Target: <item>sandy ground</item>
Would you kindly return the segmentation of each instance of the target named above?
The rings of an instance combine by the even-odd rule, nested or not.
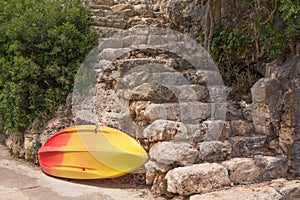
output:
[[[39,167],[33,165],[22,160],[16,159],[10,156],[6,147],[0,145],[0,200],[18,200],[20,199],[25,200],[34,199],[38,200],[42,199],[53,200],[65,199],[80,200],[149,200],[153,199],[162,200],[162,198],[153,196],[150,192],[149,188],[144,187],[144,183],[139,183],[134,176],[130,174],[120,178],[112,179],[83,181],[60,179],[48,176],[41,171]]]

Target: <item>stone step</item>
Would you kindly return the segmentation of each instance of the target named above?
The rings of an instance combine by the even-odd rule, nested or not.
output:
[[[180,72],[174,71],[176,72],[170,72],[166,71],[162,66],[161,71],[162,72],[153,72],[153,73],[145,71],[144,72],[140,72],[139,68],[143,67],[138,65],[135,69],[134,67],[123,76],[121,82],[120,80],[120,84],[123,83],[125,89],[126,88],[133,88],[141,85],[145,83],[150,83],[162,85],[166,87],[171,86],[169,87],[180,86],[186,86],[195,85],[197,84],[202,85],[205,79],[205,74],[203,70],[199,70],[193,69]],[[194,77],[191,77],[187,76],[188,74],[194,72]],[[105,57],[110,59],[109,55],[104,55],[107,56]],[[147,66],[145,63],[144,68],[147,68]],[[120,85],[120,90],[122,87],[122,85]],[[152,65],[148,65],[149,66],[153,66],[153,63]],[[113,51],[117,53],[119,52],[115,51]],[[197,77],[200,79],[195,79]]]
[[[162,103],[191,102],[196,102],[194,101],[203,102],[207,102],[208,96],[208,91],[206,86],[198,85],[174,85],[176,86],[171,85],[165,86],[153,83],[145,83],[133,88],[127,88],[118,90],[121,98],[133,101],[150,101],[153,103]]]
[[[121,29],[125,29],[127,28],[127,24],[128,24],[126,20],[120,19],[111,19],[104,17],[93,16],[92,18],[96,26],[107,27]]]
[[[184,103],[171,103],[159,104],[151,103],[146,106],[142,117],[146,122],[150,123],[158,119],[164,119],[177,121],[181,121],[185,123],[194,124],[192,123],[198,124],[202,121],[212,117],[211,115],[212,111],[212,105],[208,103],[195,102],[191,102],[187,103],[183,102]]]
[[[146,17],[142,18],[141,18],[136,17],[132,18],[128,20],[128,24],[127,28],[132,28],[137,27],[142,25],[143,26],[151,26],[160,27],[163,23],[164,25],[164,19],[162,18],[144,18]]]
[[[160,119],[155,121],[150,125],[144,129],[143,134],[141,139],[145,140],[152,143],[162,142],[170,144],[168,151],[172,152],[172,145],[177,143],[177,142],[189,144],[193,144],[190,149],[197,149],[198,153],[197,157],[193,163],[214,162],[219,162],[240,156],[249,157],[253,157],[257,155],[275,155],[271,152],[264,148],[264,144],[262,141],[261,143],[257,142],[257,138],[265,142],[266,140],[265,136],[260,136],[249,138],[245,141],[244,137],[239,139],[243,142],[243,146],[239,148],[236,148],[236,141],[229,140],[219,141],[213,141],[205,140],[208,138],[207,135],[202,136],[204,141],[196,144],[189,142],[195,139],[195,135],[191,134],[188,129],[183,123],[179,122],[173,122],[169,120],[164,120]],[[161,158],[159,156],[167,157],[167,155],[161,155],[160,152],[155,152],[154,148],[149,151],[156,156],[151,158],[160,162]],[[177,161],[173,159],[173,154],[170,152],[168,160],[172,160],[175,162]],[[256,141],[257,146],[252,145]],[[171,164],[169,163],[162,163],[165,164]],[[184,156],[181,157],[184,159]]]
[[[166,183],[166,192],[182,195],[200,194],[209,192],[236,184],[247,184],[255,182],[260,182],[280,178],[286,177],[287,173],[287,160],[285,157],[259,156],[252,158],[235,158],[228,161],[225,161],[220,164],[214,163],[208,163],[196,164],[188,166],[175,168],[167,172],[165,177]]]
[[[240,136],[230,137],[230,139],[229,140],[232,146],[232,151],[231,153],[232,157],[244,157],[261,154],[273,154],[267,147],[267,137],[263,135],[260,135],[256,136],[251,136],[253,137],[245,136]]]
[[[117,4],[118,2],[114,0],[91,0],[90,2],[89,0],[86,6],[95,5],[99,5],[112,6]]]
[[[189,198],[191,200],[242,200],[240,199],[247,200],[261,199],[270,200],[296,200],[300,199],[300,181],[298,180],[274,179],[274,180],[265,182],[248,185],[244,185],[234,186],[228,189],[216,191],[205,194],[200,194],[194,195]]]
[[[92,12],[93,12],[95,17],[104,17],[108,19],[118,19],[129,20],[129,19],[134,17],[139,18],[150,18],[155,19],[164,20],[164,16],[160,13],[147,10],[138,10],[138,11],[131,9],[127,9],[119,11],[112,10],[110,7],[104,6],[95,6],[93,10],[92,8]]]
[[[95,16],[91,18],[93,19],[96,26],[107,27],[114,28],[123,29],[123,30],[139,26],[159,26],[164,23],[163,21],[164,19],[145,18],[133,17],[127,20],[113,17],[101,17]]]
[[[100,38],[108,38],[114,35],[120,33],[118,32],[122,31],[122,29],[114,28],[107,27],[97,26],[92,26],[91,28],[93,32],[94,32],[98,35],[99,35]]]
[[[110,6],[104,5],[99,5],[91,4],[87,6],[88,9],[92,11],[92,12],[96,14],[97,13],[101,14],[105,14],[107,12],[113,12],[113,11]]]

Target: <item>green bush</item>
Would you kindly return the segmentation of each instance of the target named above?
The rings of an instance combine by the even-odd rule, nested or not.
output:
[[[251,86],[262,76],[254,70],[253,65],[253,59],[254,54],[253,47],[250,40],[244,32],[236,28],[235,29],[223,28],[219,28],[215,30],[210,49],[211,49],[211,55],[218,67],[223,79],[224,83],[232,89],[229,95],[229,99],[242,100],[251,101],[250,90]]]
[[[65,100],[72,88],[74,77],[86,55],[97,43],[97,38],[95,34],[90,31],[91,21],[90,12],[84,8],[79,0],[46,0],[42,1],[36,0],[0,0],[0,64],[1,68],[0,77],[0,131],[10,130],[14,134],[21,135],[34,119],[39,119],[40,124],[49,118]]]
[[[296,45],[300,40],[300,1],[284,0],[266,0],[258,1],[254,0],[248,1],[244,1],[236,0],[236,4],[243,3],[248,4],[253,16],[249,18],[247,22],[238,22],[239,26],[230,27],[222,26],[214,28],[214,32],[209,49],[212,57],[218,66],[225,84],[233,89],[228,97],[235,100],[242,100],[251,101],[250,89],[253,85],[262,75],[257,72],[260,67],[273,60],[279,57],[284,58],[296,54]],[[203,33],[200,33],[198,40],[203,41]]]

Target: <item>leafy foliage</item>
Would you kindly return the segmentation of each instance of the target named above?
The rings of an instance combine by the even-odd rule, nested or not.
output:
[[[219,68],[225,84],[233,89],[232,90],[229,98],[237,100],[243,99],[249,101],[251,100],[250,95],[250,89],[255,82],[262,76],[256,71],[260,66],[281,56],[285,56],[294,55],[297,42],[300,42],[300,1],[284,0],[255,0],[247,1],[235,0],[236,4],[247,4],[253,14],[249,17],[249,21],[240,23],[242,26],[229,27],[223,26],[215,27],[209,51]],[[204,36],[201,32],[198,39],[203,41]]]
[[[229,98],[232,98],[238,100],[242,99],[247,100],[251,100],[249,95],[251,86],[261,77],[254,69],[252,65],[252,49],[248,39],[245,34],[237,29],[233,29],[231,30],[227,28],[220,28],[216,30],[212,40],[211,49],[211,54],[218,66],[224,82],[226,84],[232,88]]]
[[[0,0],[0,64],[1,68],[0,79],[0,131],[9,130],[16,134],[22,134],[31,122],[37,118],[42,122],[50,117],[55,112],[59,105],[65,101],[67,94],[71,91],[74,77],[78,69],[86,54],[96,45],[97,37],[91,32],[89,28],[91,24],[90,12],[85,9],[79,1],[73,0],[47,0],[43,1],[35,0]]]

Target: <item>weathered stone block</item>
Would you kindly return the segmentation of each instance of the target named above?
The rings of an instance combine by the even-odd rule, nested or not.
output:
[[[230,142],[232,145],[232,157],[237,157],[244,156],[253,155],[261,153],[265,151],[266,143],[267,139],[266,136],[255,136],[251,137],[241,136],[235,136],[237,137],[232,137],[230,138]]]
[[[261,170],[259,167],[257,167],[254,160],[250,158],[233,158],[233,159],[223,162],[222,163],[222,164],[228,171],[231,182],[236,183],[248,183],[258,181],[260,176]]]
[[[143,137],[148,139],[151,142],[163,141],[170,140],[187,140],[189,137],[187,130],[187,129],[183,123],[166,120],[157,120],[144,129],[143,133]]]
[[[278,101],[283,92],[282,89],[282,85],[277,79],[271,78],[263,78],[256,82],[251,89],[251,91],[252,99],[253,103],[260,104],[268,105],[269,109],[271,110],[275,110],[278,103]]]
[[[254,157],[255,162],[257,166],[261,169],[261,175],[260,175],[262,180],[268,180],[272,179],[281,178],[285,177],[287,174],[288,164],[287,166],[287,161],[286,157],[280,156],[281,157],[263,156],[259,155]]]
[[[229,122],[221,120],[207,120],[202,123],[196,126],[187,126],[193,135],[194,142],[199,143],[197,142],[208,141],[215,141],[221,139],[227,139],[229,136],[231,132]],[[196,130],[194,129],[197,128]]]
[[[220,161],[225,160],[231,156],[231,144],[227,141],[221,142],[223,141],[205,141],[207,142],[202,142],[198,144],[199,152],[199,157],[198,155],[199,162],[204,161],[212,162],[216,162]]]
[[[122,11],[128,9],[133,9],[132,5],[130,4],[123,3],[125,4],[119,3],[121,4],[118,4],[111,6],[111,9],[115,11]]]
[[[299,200],[300,198],[300,181],[298,180],[287,181],[286,179],[281,179],[283,178],[279,179],[273,180],[271,186],[281,194],[282,196],[281,200]]]
[[[184,123],[196,124],[210,117],[211,111],[211,105],[208,103],[191,102],[191,103],[177,103],[155,104],[149,104],[146,108],[144,113],[145,121],[149,122],[150,123],[158,119],[164,119],[177,121],[181,121]]]
[[[200,164],[185,167],[181,167],[170,170],[167,174],[165,178],[167,181],[167,191],[172,193],[176,193],[182,195],[190,195],[196,193],[200,193],[212,191],[214,189],[230,185],[230,182],[226,168],[219,164],[213,163],[212,164],[208,163]]]
[[[194,163],[198,154],[198,152],[191,144],[187,143],[164,142],[159,142],[152,146],[149,153],[150,157],[150,158],[155,160],[160,163],[168,165],[174,164],[178,164],[182,166],[190,165]]]
[[[254,135],[255,131],[252,122],[248,122],[250,121],[239,119],[241,120],[234,120],[230,121],[230,125],[232,133],[232,135],[237,136],[249,136]]]
[[[172,169],[173,168],[169,165],[167,165],[153,161],[149,160],[145,165],[146,173],[146,183],[147,185],[151,185],[153,184],[155,179],[158,175],[162,173],[166,173],[168,171]]]

